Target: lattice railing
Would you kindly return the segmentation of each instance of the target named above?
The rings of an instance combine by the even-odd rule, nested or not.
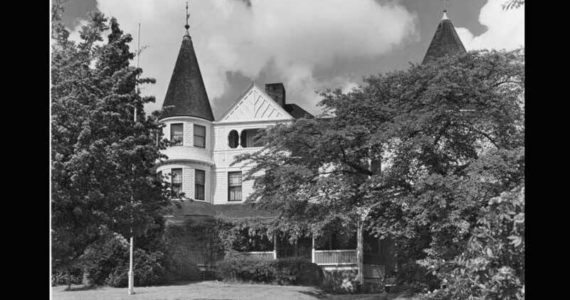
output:
[[[356,256],[356,250],[349,249],[351,250],[315,250],[314,256],[314,260],[316,264],[321,265],[339,265],[356,264],[357,261]]]

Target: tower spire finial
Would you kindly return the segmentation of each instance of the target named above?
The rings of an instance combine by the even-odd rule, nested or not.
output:
[[[442,0],[443,8],[443,13],[442,20],[446,20],[448,19],[447,14],[447,5],[449,0]]]
[[[186,35],[189,35],[189,31],[188,31],[190,26],[189,25],[188,21],[190,14],[189,16],[188,9],[188,2],[186,2],[186,23],[184,27],[185,27],[186,31]]]

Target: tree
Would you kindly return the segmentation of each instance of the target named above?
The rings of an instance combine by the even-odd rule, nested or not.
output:
[[[510,9],[515,9],[521,7],[526,2],[523,0],[506,0],[504,4],[503,3],[503,8],[507,10]]]
[[[153,83],[153,79],[139,77],[143,70],[129,65],[135,54],[130,52],[128,44],[132,39],[129,34],[123,34],[116,19],[109,20],[101,13],[92,13],[89,23],[80,29],[81,42],[77,43],[69,40],[69,33],[60,22],[61,7],[56,1],[54,10],[52,34],[51,97],[52,127],[51,152],[52,170],[52,256],[54,269],[64,270],[77,266],[78,260],[86,248],[93,243],[109,230],[129,237],[133,228],[135,237],[144,237],[149,230],[163,225],[160,210],[169,203],[165,187],[154,173],[153,169],[162,156],[158,150],[164,148],[164,142],[159,140],[160,126],[157,120],[157,113],[147,117],[143,108],[143,104],[154,101],[154,97],[142,97],[136,88],[138,84]],[[105,42],[101,34],[106,31],[110,31]]]
[[[338,90],[324,93],[321,105],[327,114],[335,117],[296,120],[293,124],[277,126],[268,130],[262,138],[267,146],[258,152],[240,156],[236,162],[250,162],[253,167],[245,179],[254,179],[255,192],[247,199],[260,206],[279,211],[282,218],[319,225],[336,218],[364,227],[380,236],[395,239],[397,250],[400,268],[425,272],[415,261],[427,256],[450,259],[464,252],[473,229],[472,224],[481,217],[482,211],[490,199],[521,185],[524,179],[524,57],[521,50],[510,52],[483,51],[445,58],[428,65],[413,65],[407,70],[369,77],[359,89],[346,94]]]

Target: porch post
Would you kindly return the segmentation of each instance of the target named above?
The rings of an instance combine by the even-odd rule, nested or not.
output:
[[[311,262],[314,263],[315,263],[315,237],[313,232],[312,234],[312,248],[311,255],[312,253],[312,258]]]
[[[275,261],[277,258],[277,242],[276,235],[278,234],[274,233],[273,238],[274,243],[273,258]]]
[[[357,263],[358,273],[356,279],[362,286],[364,283],[363,268],[364,270],[363,251],[363,222],[362,220],[358,220],[357,233]]]

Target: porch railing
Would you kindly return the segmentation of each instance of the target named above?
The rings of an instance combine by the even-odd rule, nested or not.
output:
[[[318,265],[343,265],[356,264],[357,260],[356,255],[356,250],[348,249],[350,250],[314,250],[314,262]]]

